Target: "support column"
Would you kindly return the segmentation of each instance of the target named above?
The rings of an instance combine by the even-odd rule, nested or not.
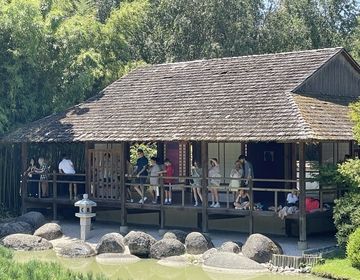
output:
[[[306,218],[306,213],[305,200],[306,196],[305,167],[305,143],[301,142],[299,144],[299,192],[300,190],[299,199],[299,236],[298,247],[301,251],[307,249],[307,241]]]
[[[208,143],[202,140],[201,145],[201,158],[202,178],[202,195],[203,199],[202,208],[202,231],[207,233],[208,229],[208,187],[207,189],[208,181],[207,179],[208,175]]]
[[[58,198],[57,193],[57,175],[55,171],[53,173],[53,221],[56,221],[57,219],[57,196]]]
[[[23,174],[22,178],[21,187],[21,202],[22,200],[21,210],[22,214],[26,213],[27,209],[25,200],[28,195],[27,190],[27,174],[24,174],[27,169],[28,148],[28,143],[21,143],[21,174]]]
[[[253,182],[252,178],[251,178],[248,183],[249,191],[250,208],[249,213],[249,235],[253,234],[254,232],[254,215],[253,217],[254,203],[253,186]]]
[[[90,174],[90,162],[89,149],[90,147],[89,142],[85,142],[85,162],[85,193],[88,194],[89,197],[92,197],[91,191]]]
[[[120,191],[121,211],[121,223],[120,232],[125,233],[128,231],[127,224],[127,219],[126,198],[126,184],[125,186],[126,180],[125,175],[127,167],[126,161],[125,144],[126,143],[122,142],[121,141],[119,149],[121,159],[120,162],[119,170],[120,182],[119,181],[120,187]]]

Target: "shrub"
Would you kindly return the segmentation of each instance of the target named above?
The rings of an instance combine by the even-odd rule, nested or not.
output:
[[[358,159],[350,159],[339,165],[337,170],[340,176],[339,178],[338,176],[338,183],[340,180],[343,185],[351,187],[354,191],[359,191],[360,185],[360,160]]]
[[[334,221],[337,231],[336,235],[339,246],[345,247],[347,243],[349,235],[355,231],[360,225],[360,193],[354,192],[349,192],[339,199],[335,200],[335,204],[334,211],[333,215]]]
[[[360,227],[358,227],[349,237],[349,238],[346,249],[347,255],[353,267],[360,268]]]
[[[32,261],[25,263],[19,263],[15,262],[12,258],[12,251],[0,246],[0,279],[3,280],[104,280],[108,279],[101,275],[95,276],[90,273],[86,274],[82,274],[73,272],[63,267],[56,263],[42,262],[36,261]]]

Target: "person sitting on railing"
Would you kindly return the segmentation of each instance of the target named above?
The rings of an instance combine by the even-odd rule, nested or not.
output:
[[[286,205],[278,212],[278,216],[282,219],[283,219],[288,215],[294,214],[297,211],[298,207],[298,199],[297,190],[295,187],[290,194],[289,192],[286,199]]]
[[[209,161],[211,166],[208,171],[209,181],[209,186],[211,193],[212,199],[212,203],[210,207],[218,208],[220,207],[218,189],[220,186],[221,181],[220,178],[221,178],[220,169],[217,158],[213,158]]]
[[[142,149],[138,149],[137,151],[137,155],[138,157],[136,165],[134,169],[134,173],[137,177],[135,181],[138,185],[134,187],[134,188],[141,198],[139,201],[140,204],[142,204],[148,199],[145,195],[145,188],[144,191],[144,197],[140,186],[146,183],[148,172],[147,173],[148,160],[144,155],[144,153]]]
[[[41,156],[38,160],[39,168],[35,168],[34,171],[36,173],[40,174],[40,179],[39,184],[41,187],[40,193],[40,197],[41,197],[45,198],[49,196],[48,187],[48,177],[49,167],[47,164],[46,160],[42,157]]]
[[[171,185],[173,184],[174,180],[173,178],[164,178],[163,182],[164,182],[165,195],[165,199],[164,204],[170,205],[171,203],[172,205],[172,196]],[[164,174],[165,177],[173,177],[174,175],[174,170],[173,166],[171,162],[167,157],[164,162],[165,168],[165,170],[159,172],[159,174]]]
[[[238,196],[237,196],[235,201],[234,204],[235,209],[245,210],[249,210],[250,208],[250,199],[249,195],[245,190],[241,189],[239,192]]]
[[[201,190],[201,176],[202,170],[199,165],[195,160],[194,163],[192,167],[191,168],[192,184],[190,184],[194,187],[192,188],[194,196],[195,203],[194,205],[196,208],[199,204],[198,197],[200,200],[202,204],[203,200]]]
[[[157,158],[155,157],[151,157],[150,162],[151,166],[150,167],[150,191],[152,195],[152,203],[155,204],[156,204],[158,199],[159,193],[159,172],[161,171],[160,167],[157,162]]]
[[[59,172],[59,173],[67,175],[65,178],[70,181],[74,181],[76,180],[76,176],[70,176],[76,174],[73,163],[66,154],[63,154],[62,159],[58,166]],[[69,185],[69,199],[72,200],[77,198],[77,184],[72,182],[70,182]]]

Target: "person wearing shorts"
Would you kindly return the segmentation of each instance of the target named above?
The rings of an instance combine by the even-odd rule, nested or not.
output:
[[[76,181],[76,177],[72,175],[76,173],[75,172],[74,166],[72,162],[66,154],[63,154],[62,159],[58,166],[59,172],[59,173],[66,174],[66,179],[70,181],[71,183],[69,183],[69,196],[70,200],[76,199],[77,195],[77,185],[76,183],[72,183],[71,181]]]
[[[173,177],[174,175],[174,169],[172,164],[170,160],[168,158],[164,160],[165,170],[159,172],[159,174],[164,174],[164,181],[165,199],[164,204],[165,204],[169,205],[172,204],[172,200],[171,185],[173,184],[174,180],[173,178],[166,178],[169,177]]]
[[[134,174],[136,175],[135,183],[139,185],[134,186],[135,191],[139,194],[141,198],[138,202],[142,204],[148,199],[145,195],[145,189],[144,192],[144,196],[141,189],[142,185],[146,184],[148,174],[147,170],[148,164],[148,160],[144,155],[144,153],[142,149],[138,149],[137,152],[138,159],[134,170]]]
[[[150,167],[150,191],[152,195],[152,203],[155,204],[157,203],[157,199],[159,195],[159,177],[160,167],[157,163],[157,158],[155,157],[151,157],[150,162],[151,166]]]

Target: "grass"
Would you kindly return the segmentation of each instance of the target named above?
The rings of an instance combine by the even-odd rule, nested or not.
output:
[[[360,278],[360,270],[355,268],[351,266],[351,264],[349,260],[345,258],[333,258],[335,259],[330,259],[326,260],[324,264],[318,265],[312,268],[312,273],[318,276],[327,278],[331,279],[342,280],[359,280]]]
[[[35,261],[31,261],[27,263],[20,263],[16,262],[12,259],[13,255],[11,251],[5,248],[0,246],[0,279],[3,280],[108,280],[103,276],[95,276],[91,274],[83,274],[72,272],[58,265],[60,264]]]

